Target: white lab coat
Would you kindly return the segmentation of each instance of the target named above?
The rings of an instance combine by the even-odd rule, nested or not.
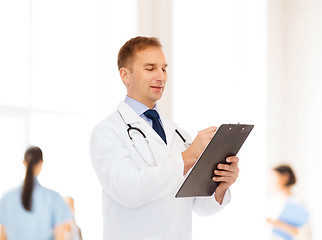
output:
[[[172,123],[163,118],[161,120],[167,137],[167,146],[150,125],[133,111],[130,106],[122,101],[118,106],[118,110],[99,123],[93,130],[91,140],[91,157],[93,166],[103,188],[103,218],[104,240],[158,240],[191,239],[191,232],[192,210],[201,215],[210,215],[222,209],[230,200],[230,192],[227,190],[222,206],[215,200],[214,196],[199,198],[186,198],[176,199],[175,195],[184,180],[183,172],[184,166],[181,154],[185,149],[182,139],[175,132],[176,126]],[[139,155],[128,137],[126,123],[142,130],[146,135],[158,166],[148,166]],[[132,135],[137,148],[147,161],[153,164],[153,158],[147,144],[139,133],[134,131]],[[187,133],[178,129],[183,136],[189,141],[191,140]],[[124,120],[120,116],[119,111]]]

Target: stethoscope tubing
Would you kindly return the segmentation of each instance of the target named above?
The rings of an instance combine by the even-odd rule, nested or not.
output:
[[[148,140],[145,134],[140,128],[131,126],[131,124],[127,124],[124,119],[120,111],[118,111],[124,123],[128,126],[127,131],[128,136],[131,141],[133,146],[136,150],[140,156],[144,161],[147,165],[152,166],[157,166],[156,161],[151,148]],[[135,144],[131,135],[131,131],[136,131],[140,133],[146,141],[150,151],[153,157],[154,164],[152,165],[146,161],[140,152],[135,145]],[[190,145],[178,130],[179,129],[175,129],[175,131],[180,138],[181,138],[183,142],[185,147],[188,148]]]

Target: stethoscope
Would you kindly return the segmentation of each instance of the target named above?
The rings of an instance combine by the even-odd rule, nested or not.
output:
[[[128,136],[131,141],[133,146],[136,150],[139,155],[145,163],[149,166],[157,166],[157,164],[153,153],[148,140],[144,132],[140,129],[136,127],[131,126],[131,125],[126,123],[122,115],[118,109],[119,114],[123,121],[128,127],[127,130]],[[139,133],[140,133],[146,142],[150,152],[153,158],[153,164],[151,164],[147,161],[144,158],[138,149],[135,144],[132,136],[131,135],[131,131],[132,133],[135,131]],[[188,143],[184,137],[182,135],[176,128],[175,131],[182,140],[186,149],[187,148],[192,144],[190,143]]]

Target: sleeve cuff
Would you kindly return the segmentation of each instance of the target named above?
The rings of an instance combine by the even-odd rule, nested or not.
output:
[[[221,204],[217,202],[216,198],[215,197],[215,192],[212,196],[214,200],[217,205],[223,207],[230,203],[231,201],[231,193],[229,188],[228,188],[225,193],[223,200]]]

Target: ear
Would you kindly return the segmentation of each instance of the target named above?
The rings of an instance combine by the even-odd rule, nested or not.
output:
[[[126,86],[128,85],[130,81],[129,76],[130,73],[129,69],[123,67],[119,70],[120,76],[123,82]]]

